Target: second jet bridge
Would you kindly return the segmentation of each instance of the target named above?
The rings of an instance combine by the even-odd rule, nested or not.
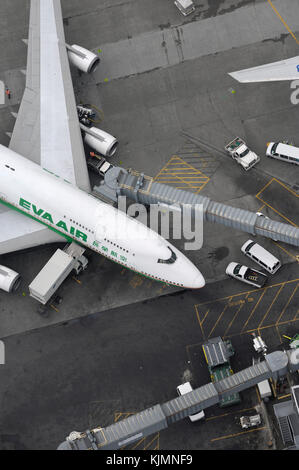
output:
[[[259,217],[256,213],[213,201],[210,198],[172,187],[168,185],[156,182],[153,178],[137,172],[131,169],[125,170],[119,167],[114,167],[106,173],[105,178],[101,185],[94,188],[94,194],[105,201],[112,203],[116,203],[119,196],[125,196],[138,203],[146,205],[155,204],[165,204],[171,206],[175,205],[182,207],[186,204],[194,207],[199,204],[203,206],[204,220],[209,222],[222,224],[229,227],[255,235],[260,235],[278,241],[284,242],[294,246],[299,246],[299,228],[288,224],[278,222],[265,217]]]
[[[216,404],[231,394],[243,391],[255,385],[264,380],[271,378],[278,380],[289,372],[296,372],[299,368],[299,350],[276,351],[265,356],[265,360],[253,365],[217,382],[206,384],[186,394],[171,400],[165,403],[156,405],[104,428],[97,428],[82,433],[74,432],[57,448],[61,450],[103,450],[119,449],[144,437],[167,428],[169,425]]]

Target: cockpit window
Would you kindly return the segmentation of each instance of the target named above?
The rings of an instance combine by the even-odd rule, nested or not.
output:
[[[163,264],[172,264],[176,261],[177,257],[176,255],[170,247],[168,247],[171,253],[170,259],[169,257],[167,260],[158,259],[158,263]]]

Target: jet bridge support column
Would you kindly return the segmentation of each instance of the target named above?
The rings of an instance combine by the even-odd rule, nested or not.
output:
[[[99,186],[94,188],[95,194],[101,197],[116,203],[119,196],[126,196],[136,202],[147,205],[161,203],[169,205],[178,205],[182,207],[185,204],[191,205],[202,204],[204,211],[204,220],[209,222],[222,224],[229,227],[249,233],[252,235],[261,235],[268,238],[287,243],[294,246],[299,246],[299,228],[288,224],[282,223],[263,217],[259,217],[256,213],[213,201],[209,198],[157,182],[151,177],[146,176],[131,169],[127,171],[118,167],[114,167],[106,173],[104,182]]]

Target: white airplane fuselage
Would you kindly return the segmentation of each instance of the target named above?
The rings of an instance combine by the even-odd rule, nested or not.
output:
[[[155,280],[180,287],[196,289],[205,286],[205,281],[201,273],[188,258],[162,237],[139,222],[130,218],[122,212],[90,195],[65,180],[5,147],[0,145],[0,202],[24,214],[45,225],[69,241],[74,241],[100,254],[125,267]]]

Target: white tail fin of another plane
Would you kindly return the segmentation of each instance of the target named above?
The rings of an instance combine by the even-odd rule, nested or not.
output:
[[[260,66],[246,69],[230,73],[228,74],[238,81],[242,83],[259,82],[278,81],[291,80],[295,80],[299,79],[299,56],[296,57]]]

